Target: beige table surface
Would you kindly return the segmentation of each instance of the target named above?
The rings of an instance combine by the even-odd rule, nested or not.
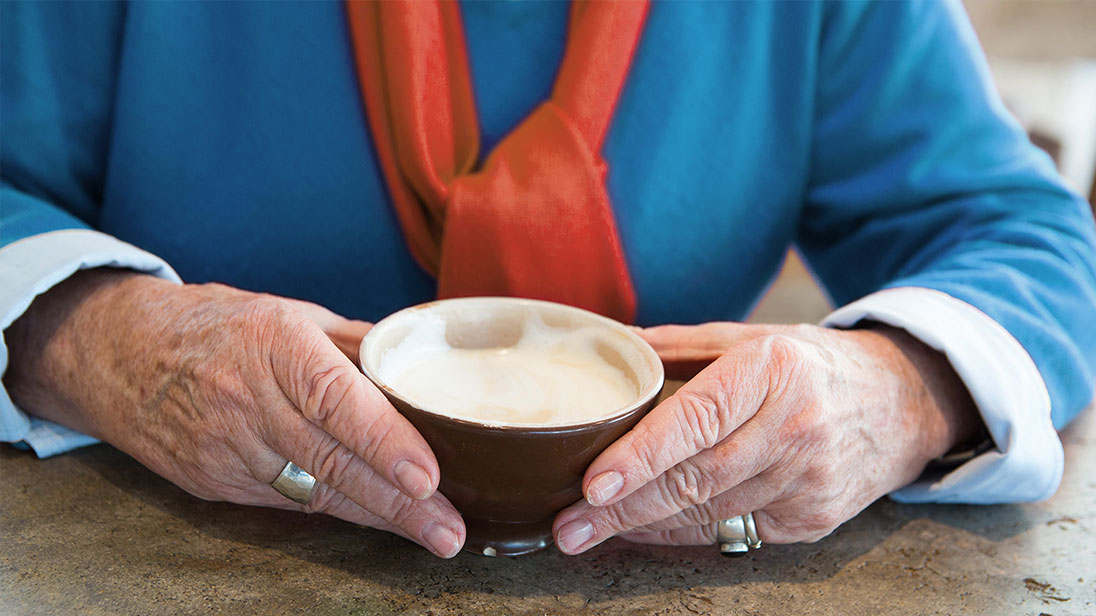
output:
[[[769,545],[741,560],[720,557],[713,548],[647,547],[614,540],[578,557],[566,557],[554,549],[515,559],[493,559],[466,553],[444,562],[405,540],[324,517],[206,502],[193,498],[109,446],[101,445],[43,461],[7,446],[0,447],[0,614],[539,614],[1032,614],[1096,614],[1096,413],[1089,412],[1065,431],[1066,471],[1061,490],[1046,503],[1003,506],[909,506],[881,500],[825,540],[809,545]]]

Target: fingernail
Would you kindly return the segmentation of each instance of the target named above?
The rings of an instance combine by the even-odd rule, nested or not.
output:
[[[586,520],[579,519],[568,523],[561,527],[558,534],[558,543],[559,547],[562,551],[570,553],[575,551],[593,537],[594,533],[594,527]]]
[[[427,498],[432,493],[429,474],[421,467],[411,462],[404,460],[397,463],[394,468],[393,473],[403,492],[416,499],[421,500]]]
[[[460,548],[458,537],[451,529],[439,523],[431,523],[423,529],[423,538],[438,555],[444,558],[449,558],[457,554]]]
[[[594,506],[600,506],[605,504],[619,493],[623,486],[623,478],[622,474],[616,471],[608,471],[599,475],[593,479],[587,489],[587,501]]]

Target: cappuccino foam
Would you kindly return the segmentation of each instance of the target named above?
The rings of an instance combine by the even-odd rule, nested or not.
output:
[[[385,352],[379,370],[379,378],[416,407],[449,416],[483,423],[526,426],[565,425],[593,421],[613,414],[635,401],[638,394],[637,385],[620,369],[605,360],[598,352],[598,343],[605,344],[605,333],[598,328],[561,329],[548,327],[534,318],[526,322],[520,339],[513,346],[489,348],[455,348],[446,341],[446,324],[440,319],[428,318],[417,324],[401,343]]]

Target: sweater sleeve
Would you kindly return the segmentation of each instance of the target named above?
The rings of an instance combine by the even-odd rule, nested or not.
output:
[[[122,3],[42,3],[0,2],[0,39],[5,44],[0,59],[0,191],[0,378],[7,371],[9,358],[3,332],[28,309],[34,298],[80,269],[106,266],[130,268],[177,281],[178,277],[166,263],[151,254],[94,230],[107,182],[106,156],[109,149],[115,79],[126,8]],[[0,381],[0,440],[31,447],[43,457],[95,442],[92,438],[24,413],[13,402]]]
[[[973,32],[958,2],[827,3],[820,44],[810,182],[797,242],[838,306],[884,289],[913,288],[932,290],[974,310],[934,311],[939,320],[962,313],[984,315],[1017,343],[1014,348],[1030,357],[1050,397],[1045,408],[1035,395],[1015,422],[993,432],[998,456],[1018,446],[1007,439],[1029,439],[1020,449],[1036,453],[1031,466],[1011,468],[1018,475],[1042,473],[1059,453],[1061,443],[1026,429],[1034,425],[1062,428],[1090,402],[1096,377],[1096,238],[1090,206],[1063,186],[1049,159],[1032,145],[998,99]],[[942,500],[977,503],[1048,497],[1046,489],[1012,493],[990,476],[981,485],[997,485],[996,495],[952,490]],[[986,361],[975,378],[949,355],[971,392],[974,378],[1002,383],[1009,375],[993,373],[995,363]],[[984,396],[975,398],[984,419],[1013,414],[988,406]],[[1058,463],[1055,477],[1040,482],[1052,492],[1062,471]],[[933,500],[932,489],[919,489],[917,499]],[[947,332],[950,324],[938,321],[933,330]]]

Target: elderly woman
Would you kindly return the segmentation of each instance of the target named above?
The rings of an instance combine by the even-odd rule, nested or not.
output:
[[[652,543],[712,544],[723,520],[739,520],[762,541],[778,543],[818,540],[884,494],[905,501],[989,503],[1041,499],[1053,494],[1063,471],[1057,433],[1091,398],[1096,355],[1096,239],[1087,205],[1064,186],[996,99],[971,29],[956,2],[498,3],[392,2],[376,4],[2,3],[2,199],[0,209],[1,436],[47,456],[98,440],[109,442],[199,498],[319,512],[401,534],[448,558],[462,548],[465,526],[438,486],[439,466],[425,442],[356,368],[355,347],[372,319],[437,296],[510,294],[565,301],[637,324],[673,370],[693,378],[589,466],[581,501],[558,514],[554,535],[561,550],[577,554],[613,536]],[[797,247],[839,308],[819,326],[741,325],[791,244]],[[300,505],[279,492],[289,460],[319,481]]]

